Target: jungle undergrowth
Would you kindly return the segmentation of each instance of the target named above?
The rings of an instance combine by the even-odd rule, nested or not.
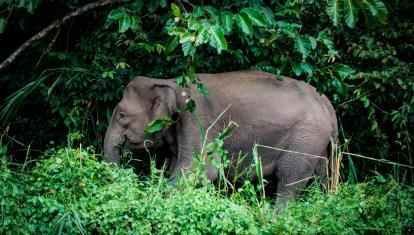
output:
[[[101,157],[90,147],[68,147],[56,149],[50,149],[43,154],[40,160],[24,165],[11,164],[6,145],[1,145],[1,200],[0,233],[78,233],[82,234],[101,233],[143,234],[162,233],[235,233],[239,234],[310,233],[354,233],[377,232],[389,234],[399,234],[412,232],[414,228],[414,187],[399,183],[391,176],[378,175],[362,183],[354,184],[345,180],[337,186],[336,191],[323,192],[316,183],[307,188],[296,201],[290,202],[281,214],[277,214],[274,209],[274,200],[270,197],[264,198],[260,186],[244,181],[241,186],[226,193],[220,188],[205,179],[201,185],[198,177],[191,178],[191,173],[184,175],[183,179],[175,189],[168,185],[165,175],[165,166],[160,169],[152,160],[150,174],[144,177],[137,177],[133,168],[128,166],[120,167],[100,161]]]

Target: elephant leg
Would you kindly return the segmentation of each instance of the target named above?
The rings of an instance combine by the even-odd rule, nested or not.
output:
[[[305,159],[297,159],[303,157],[296,154],[287,153],[278,157],[282,158],[277,167],[276,177],[277,181],[277,196],[276,207],[278,211],[283,210],[289,200],[295,198],[299,192],[301,188],[305,186],[313,174],[312,165],[310,162]]]
[[[317,139],[313,136],[305,136],[302,134],[299,138],[291,139],[290,145],[287,149],[298,153],[289,152],[283,152],[279,155],[276,168],[277,188],[277,196],[276,209],[279,211],[283,210],[289,200],[295,198],[299,192],[313,177],[320,169],[324,168],[326,160],[322,158],[307,156],[300,153],[305,153],[323,157],[326,157],[326,147]],[[292,141],[293,139],[298,141]]]

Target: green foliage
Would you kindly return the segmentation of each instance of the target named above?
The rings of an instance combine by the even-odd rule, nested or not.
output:
[[[350,140],[349,151],[405,163],[412,164],[413,123],[413,63],[412,57],[413,19],[410,11],[413,7],[412,1],[351,0],[323,1],[225,1],[220,4],[213,1],[175,2],[134,0],[98,10],[70,22],[62,28],[54,44],[52,34],[33,44],[11,67],[0,74],[1,91],[0,99],[10,98],[1,106],[2,128],[9,126],[11,135],[19,137],[21,142],[34,144],[39,150],[48,145],[59,145],[64,144],[68,133],[82,133],[87,144],[101,146],[112,110],[129,80],[137,75],[159,78],[176,78],[179,85],[186,88],[193,86],[205,95],[209,93],[197,77],[196,72],[208,73],[248,69],[257,69],[277,74],[279,79],[287,76],[306,81],[328,96],[334,104],[342,126],[341,141]],[[85,3],[77,0],[49,2],[39,0],[32,15],[28,12],[29,0],[19,5],[17,1],[4,1],[0,3],[6,10],[0,12],[0,28],[5,29],[0,42],[10,46],[0,48],[0,53],[3,59],[19,46],[18,38],[23,41],[54,20],[81,6]],[[355,167],[360,175],[359,179],[372,169],[372,164],[355,160]],[[195,111],[195,102],[189,97],[186,110]]]
[[[171,119],[172,118],[167,116],[162,119],[159,119],[151,121],[146,128],[144,132],[146,136],[147,135],[160,131],[164,127],[172,125],[175,122]]]
[[[409,233],[413,231],[414,194],[413,187],[402,186],[392,179],[378,176],[369,182],[355,185],[342,184],[336,194],[326,194],[313,187],[296,202],[290,204],[282,214],[275,214],[271,201],[264,200],[257,204],[257,195],[252,185],[247,182],[231,195],[226,196],[209,184],[199,187],[186,184],[175,190],[168,186],[162,172],[152,167],[153,171],[149,178],[138,178],[131,169],[124,169],[97,161],[97,157],[91,148],[83,149],[62,148],[57,150],[48,150],[43,157],[45,160],[38,161],[33,167],[17,168],[10,166],[7,157],[2,155],[1,176],[1,191],[0,232],[8,234],[23,233],[57,233],[107,234],[200,233],[226,234],[291,233],[355,233],[378,232],[390,234]]]
[[[328,5],[326,9],[327,13],[331,18],[334,26],[339,26],[341,22],[341,18],[344,17],[345,22],[348,27],[354,28],[359,18],[359,12],[362,12],[367,25],[372,25],[376,21],[382,24],[386,24],[388,11],[383,1],[379,0],[329,0]]]
[[[397,184],[393,179],[386,179],[382,176],[378,176],[368,182],[357,185],[342,184],[337,194],[322,195],[317,190],[311,189],[307,198],[301,201],[290,204],[287,209],[278,219],[285,222],[275,225],[277,233],[284,233],[292,231],[299,233],[313,234],[322,233],[339,233],[344,234],[371,233],[397,234],[411,232],[414,224],[405,213],[414,210],[414,206],[410,204],[413,199],[413,187],[406,190],[394,186]],[[300,224],[296,221],[302,221]]]

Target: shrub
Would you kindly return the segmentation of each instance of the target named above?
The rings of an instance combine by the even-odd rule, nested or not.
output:
[[[9,166],[7,157],[2,157],[1,186],[1,233],[77,233],[88,234],[92,233],[115,234],[151,234],[155,233],[168,234],[180,233],[193,234],[259,234],[289,233],[324,234],[340,233],[345,234],[377,232],[391,234],[412,232],[414,227],[414,187],[400,185],[391,178],[377,177],[368,182],[354,185],[347,183],[341,185],[337,193],[333,194],[322,193],[315,187],[311,187],[295,202],[290,203],[282,214],[275,214],[272,201],[258,199],[256,193],[252,194],[253,185],[247,183],[229,196],[219,191],[210,183],[201,187],[184,186],[173,188],[167,186],[161,171],[154,172],[147,178],[138,178],[131,169],[126,169],[100,162],[91,148],[83,149],[64,148],[56,150],[49,150],[44,155],[45,160],[39,161],[30,171]]]

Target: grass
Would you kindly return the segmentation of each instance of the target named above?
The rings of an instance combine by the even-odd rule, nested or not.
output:
[[[247,182],[230,195],[224,193],[208,183],[200,187],[182,184],[175,188],[168,187],[161,171],[153,167],[151,175],[144,178],[137,177],[132,168],[121,168],[101,162],[91,148],[63,148],[47,151],[41,160],[34,166],[22,168],[11,167],[6,156],[3,156],[0,175],[1,197],[0,234],[30,234],[37,233],[74,234],[92,234],[96,233],[115,234],[172,234],[177,233],[200,234],[273,234],[277,233],[314,234],[339,234],[369,233],[400,234],[414,232],[414,187],[401,185],[391,178],[378,175],[367,182],[358,184],[343,183],[338,185],[336,190],[329,193],[322,193],[317,186],[310,186],[297,201],[289,203],[287,208],[280,214],[275,213],[272,199],[263,199],[255,186]]]

